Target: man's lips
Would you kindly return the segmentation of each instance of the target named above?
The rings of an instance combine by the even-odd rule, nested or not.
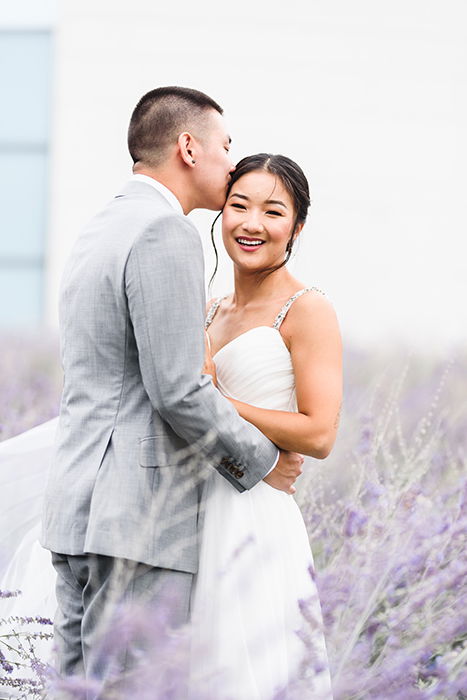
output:
[[[257,238],[242,236],[236,238],[236,241],[242,250],[245,250],[249,252],[259,249],[265,242],[264,240]]]

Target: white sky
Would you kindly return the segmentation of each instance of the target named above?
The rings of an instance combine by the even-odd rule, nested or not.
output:
[[[362,344],[381,343],[436,348],[467,341],[466,193],[467,189],[467,3],[463,0],[269,0],[206,1],[163,4],[152,0],[62,0],[59,5],[52,197],[53,285],[70,242],[88,218],[122,185],[131,167],[125,141],[128,118],[139,96],[158,85],[177,84],[200,88],[223,105],[232,135],[234,160],[258,151],[280,152],[297,160],[309,177],[314,205],[292,268],[303,282],[322,286],[334,301],[346,340]],[[193,215],[206,243],[207,271],[212,267],[208,237],[212,213],[198,212]],[[231,285],[228,263],[222,263],[215,292],[227,292]],[[52,13],[54,2],[42,3]]]

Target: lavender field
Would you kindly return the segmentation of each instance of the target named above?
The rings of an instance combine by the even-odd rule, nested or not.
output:
[[[310,460],[300,483],[297,496],[310,533],[324,617],[326,637],[336,700],[409,700],[414,699],[461,700],[467,697],[467,400],[467,355],[464,351],[440,358],[385,351],[375,355],[347,348],[345,378],[346,390],[339,437],[333,453],[325,462]],[[61,382],[56,341],[52,338],[2,338],[0,356],[0,439],[5,439],[56,415]],[[132,698],[176,698],[175,669],[186,648],[186,638],[179,637],[178,645],[162,636],[155,642],[157,665],[152,654],[143,663]],[[292,688],[277,698],[307,698],[307,679],[314,667],[313,649],[305,635],[303,641],[308,647],[307,661]],[[8,650],[8,626],[0,621],[0,676],[11,677],[14,672]],[[25,690],[22,697],[40,697],[41,667],[35,662],[39,686]],[[69,690],[69,697],[83,697],[79,684]],[[303,615],[313,621],[307,610],[307,601],[301,601]],[[148,625],[148,621],[132,618],[132,624]],[[158,628],[152,619],[151,630]]]
[[[324,464],[317,464],[304,479],[299,499],[310,533],[324,615],[335,697],[340,699],[361,698],[409,700],[417,698],[464,698],[467,693],[467,441],[465,428],[467,416],[467,356],[459,353],[448,359],[384,354],[377,356],[347,352],[345,404],[340,435],[335,450]]]
[[[61,373],[59,363],[58,339],[48,335],[23,335],[18,334],[0,336],[0,440],[5,440],[57,415],[61,388]]]

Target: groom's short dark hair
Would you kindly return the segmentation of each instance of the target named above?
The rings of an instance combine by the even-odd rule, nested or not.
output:
[[[163,161],[169,147],[175,143],[180,133],[197,127],[199,132],[202,129],[206,110],[214,109],[222,115],[224,110],[209,96],[195,89],[173,86],[155,88],[147,93],[140,99],[133,112],[130,122],[128,133],[128,147],[134,163],[139,161],[155,167]]]

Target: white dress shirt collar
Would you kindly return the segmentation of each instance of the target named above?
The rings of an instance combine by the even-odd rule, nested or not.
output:
[[[172,191],[170,190],[164,185],[150,176],[142,174],[133,174],[130,179],[132,181],[136,181],[143,182],[150,185],[159,192],[176,211],[183,215],[184,215],[183,209],[179,201]]]

